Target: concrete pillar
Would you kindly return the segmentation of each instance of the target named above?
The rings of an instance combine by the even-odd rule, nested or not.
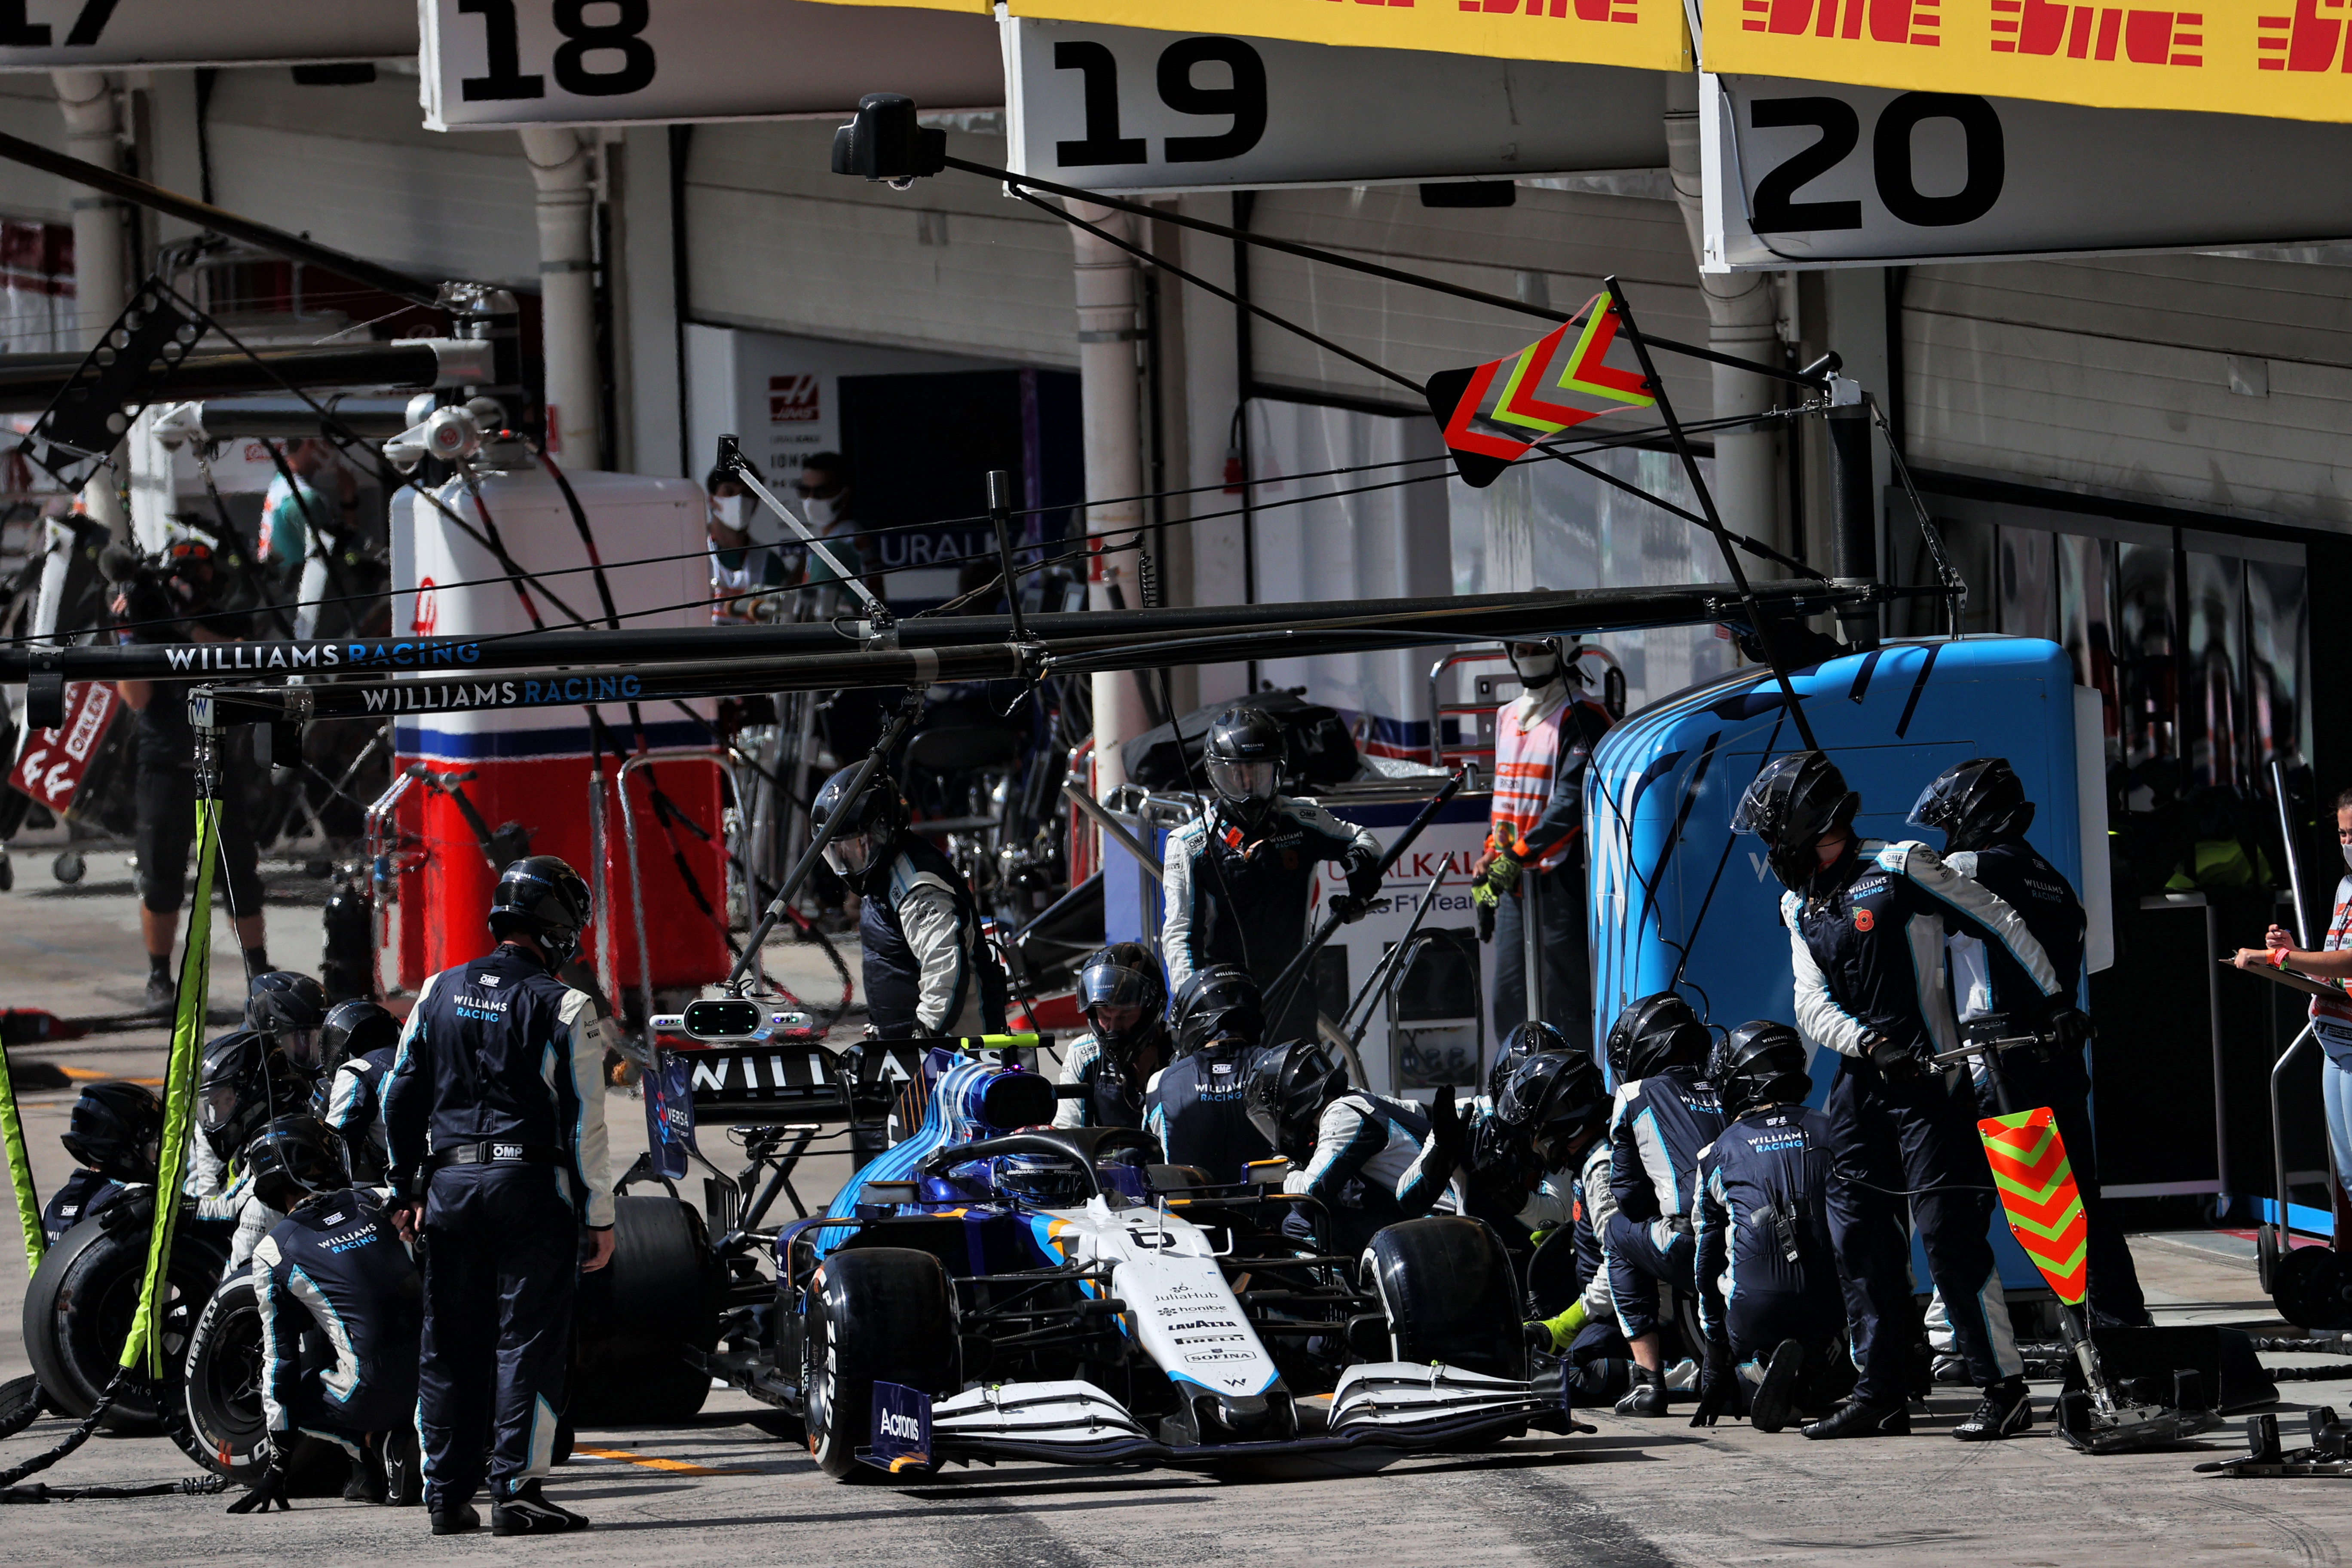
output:
[[[60,347],[93,348],[120,313],[128,298],[122,210],[114,199],[77,184],[71,199],[75,238],[76,315],[80,331],[77,342]],[[52,71],[53,86],[67,126],[67,152],[74,157],[111,169],[121,168],[118,106],[112,85],[104,72],[79,69]],[[120,538],[127,527],[115,469],[100,469],[85,489],[82,499],[89,516]]]
[[[1122,549],[1097,548],[1089,563],[1089,608],[1125,607],[1141,607],[1138,540],[1145,509],[1139,500],[1113,499],[1134,496],[1143,489],[1137,365],[1138,296],[1134,260],[1127,253],[1085,230],[1073,227],[1078,328],[1086,492],[1105,501],[1087,508],[1087,526],[1090,542],[1115,535]],[[1136,673],[1108,671],[1092,677],[1097,789],[1106,794],[1126,780],[1119,747],[1150,727]],[[1072,203],[1073,213],[1126,239],[1136,233],[1131,216],[1087,204]]]
[[[1725,525],[1785,551],[1790,543],[1780,519],[1777,432],[1716,432],[1713,492]],[[1701,274],[1699,279],[1710,316],[1709,346],[1723,353],[1770,363],[1779,359],[1777,292],[1772,273]],[[1697,79],[1695,74],[1670,75],[1665,128],[1673,182],[1696,258],[1705,258]],[[1713,368],[1713,417],[1759,415],[1773,406],[1777,383],[1769,377],[1718,365]],[[1695,411],[1676,410],[1690,419],[1701,416]]]
[[[566,128],[532,127],[519,132],[537,186],[536,209],[540,243],[545,402],[549,411],[551,452],[566,468],[594,469],[604,467],[601,423],[602,395],[596,349],[593,285],[593,171],[590,153],[578,132]]]

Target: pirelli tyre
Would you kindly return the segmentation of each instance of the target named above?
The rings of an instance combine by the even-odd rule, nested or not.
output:
[[[718,1331],[718,1282],[701,1217],[694,1209],[667,1195],[623,1194],[615,1199],[614,1252],[607,1268],[583,1277],[578,1306],[579,1346],[567,1415],[575,1425],[671,1423],[698,1415],[709,1396],[711,1380],[700,1358],[715,1346]]]
[[[182,1372],[180,1394],[187,1417],[181,1446],[204,1468],[237,1484],[251,1480],[264,1467],[269,1436],[261,1391],[264,1354],[258,1279],[241,1273],[221,1284],[207,1301],[190,1335]],[[339,1445],[298,1434],[282,1458],[289,1491],[299,1496],[338,1495],[350,1470]],[[309,1342],[318,1336],[305,1333],[303,1351],[313,1359],[324,1357],[326,1346]]]
[[[1415,1363],[1435,1363],[1504,1378],[1525,1379],[1529,1373],[1519,1310],[1519,1288],[1511,1259],[1495,1233],[1478,1219],[1434,1215],[1390,1226],[1374,1235],[1364,1255],[1364,1270],[1387,1318],[1393,1360]]]
[[[89,1415],[113,1378],[136,1310],[145,1274],[152,1210],[150,1201],[118,1201],[89,1223],[75,1226],[45,1253],[26,1289],[21,1321],[26,1353],[50,1409],[77,1420]],[[181,1365],[195,1318],[219,1281],[226,1256],[211,1236],[184,1223],[177,1236],[163,1285],[163,1352],[168,1378]],[[152,1436],[165,1429],[156,1392],[141,1381],[120,1394],[102,1418],[104,1427],[124,1435]]]
[[[870,1446],[874,1384],[880,1380],[919,1389],[937,1398],[951,1393],[958,1384],[955,1317],[946,1272],[932,1255],[904,1248],[869,1247],[835,1252],[817,1268],[805,1299],[803,1376],[805,1435],[810,1452],[825,1474],[843,1480],[879,1479],[887,1472],[858,1461],[857,1449]]]

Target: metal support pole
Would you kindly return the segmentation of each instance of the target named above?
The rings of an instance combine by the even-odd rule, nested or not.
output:
[[[1840,586],[1865,586],[1877,576],[1877,531],[1871,423],[1857,384],[1839,375],[1832,381],[1832,405],[1826,418],[1831,470],[1832,574]],[[1855,604],[1842,609],[1838,616],[1848,643],[1857,648],[1874,647],[1878,642],[1877,612],[1871,605]]]
[[[988,510],[999,553],[1003,585],[1015,643],[1028,641],[1021,600],[1021,590],[1011,542],[1010,517],[1013,505],[1011,471],[997,468],[987,475]]]
[[[1544,1022],[1538,880],[1540,873],[1532,862],[1524,868],[1517,884],[1522,917],[1521,948],[1524,970],[1526,1023]]]

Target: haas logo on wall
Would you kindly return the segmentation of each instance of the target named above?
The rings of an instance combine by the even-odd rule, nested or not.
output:
[[[771,423],[812,423],[820,420],[819,384],[817,376],[812,373],[772,376],[769,380],[769,404]]]

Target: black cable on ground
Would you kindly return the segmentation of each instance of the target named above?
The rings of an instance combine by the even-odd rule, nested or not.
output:
[[[16,1408],[0,1415],[0,1440],[13,1436],[28,1426],[44,1413],[45,1402],[37,1381],[32,1381],[26,1397]]]
[[[178,1481],[53,1488],[44,1483],[0,1488],[0,1505],[28,1505],[91,1500],[122,1500],[171,1496],[215,1496],[226,1489],[227,1479],[215,1475],[187,1477]]]
[[[132,1373],[130,1367],[119,1367],[92,1410],[53,1447],[0,1473],[0,1489],[12,1488],[28,1476],[48,1468],[80,1447],[95,1431]]]

